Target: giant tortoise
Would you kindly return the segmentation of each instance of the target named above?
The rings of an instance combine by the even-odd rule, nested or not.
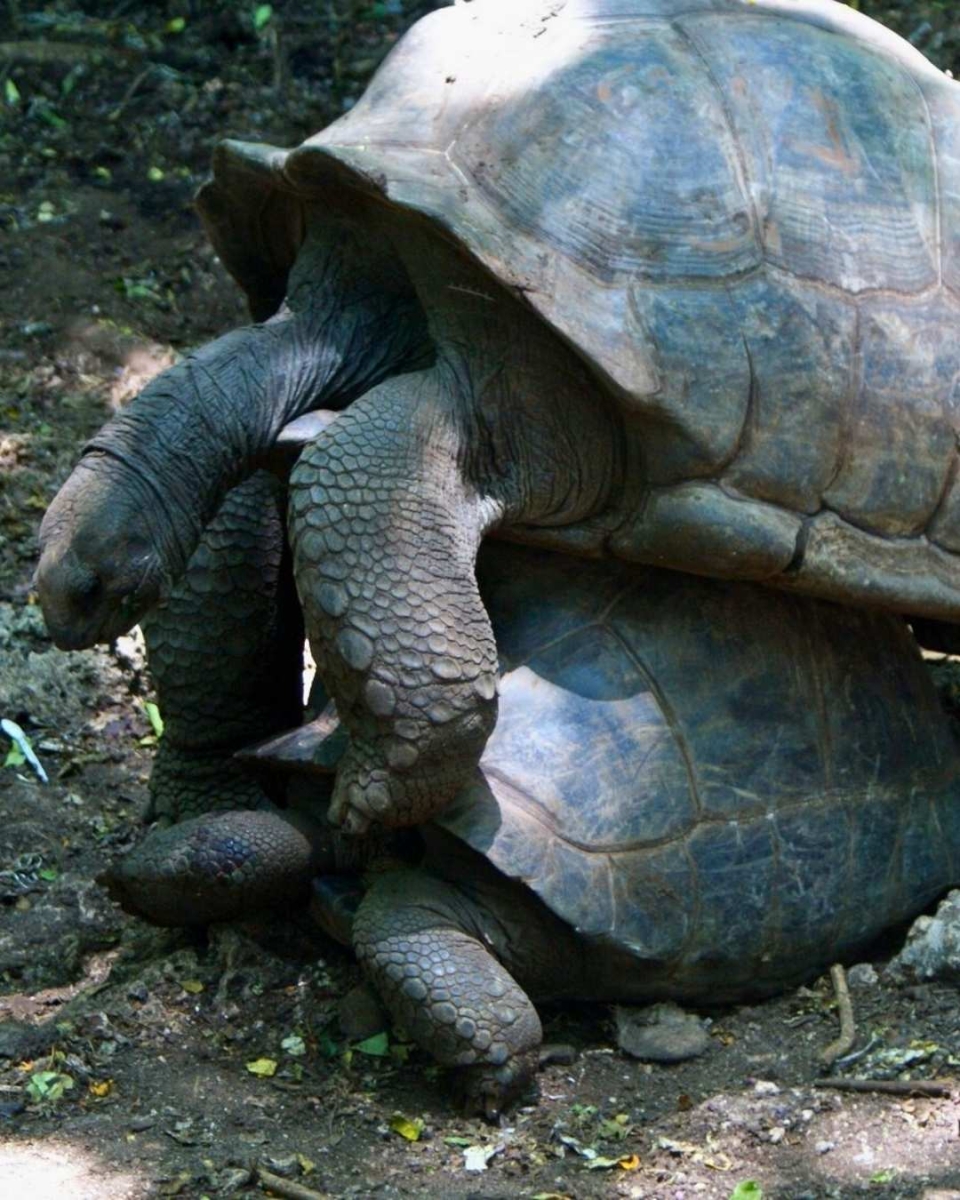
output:
[[[525,1083],[542,1034],[531,997],[637,1002],[665,996],[712,1003],[769,994],[858,951],[890,924],[912,916],[960,877],[960,749],[912,638],[900,618],[726,581],[607,561],[588,563],[533,548],[489,546],[480,555],[480,591],[492,617],[503,666],[499,717],[475,775],[424,832],[425,861],[376,871],[353,923],[353,947],[392,1014],[442,1064],[461,1068],[466,1098],[490,1112]],[[357,864],[358,839],[335,834],[314,806],[314,848],[299,833],[311,810],[296,812],[293,826],[266,812],[206,815],[150,837],[108,876],[113,893],[135,912],[171,924],[230,918],[252,902],[280,899],[288,910],[312,873]],[[318,721],[330,733],[317,744],[303,728],[254,754],[299,770],[330,770],[344,742],[327,712]],[[328,929],[342,911],[335,880],[319,881]]]
[[[428,15],[399,42],[356,107],[293,151],[228,141],[220,146],[199,209],[219,255],[247,293],[257,325],[228,334],[167,371],[94,438],[45,519],[38,589],[57,643],[72,647],[115,636],[167,594],[227,491],[263,460],[286,421],[312,408],[349,408],[301,457],[289,486],[296,576],[315,655],[352,737],[336,785],[331,814],[348,830],[423,821],[441,809],[472,773],[496,719],[496,647],[473,573],[484,535],[721,578],[747,580],[944,622],[960,620],[960,488],[957,408],[960,352],[960,88],[901,39],[833,0],[477,0]]]

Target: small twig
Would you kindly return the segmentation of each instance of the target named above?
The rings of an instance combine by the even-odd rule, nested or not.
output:
[[[278,98],[283,99],[288,90],[290,76],[288,54],[278,17],[273,16],[269,33],[269,41],[273,65],[273,89]]]
[[[125,92],[118,105],[109,115],[109,120],[113,122],[119,119],[128,104],[155,69],[154,64],[150,64],[135,77]]]
[[[813,1081],[813,1087],[855,1092],[874,1092],[895,1095],[920,1095],[930,1097],[950,1098],[957,1085],[953,1080],[938,1081],[934,1080],[883,1080],[861,1079],[832,1079],[824,1078]]]
[[[837,1059],[833,1065],[835,1069],[844,1069],[863,1058],[880,1045],[882,1044],[879,1037],[873,1036],[863,1048],[857,1051]]]
[[[846,1054],[852,1049],[856,1036],[856,1030],[851,999],[844,969],[841,964],[833,964],[830,973],[836,996],[840,1025],[840,1033],[837,1039],[822,1050],[819,1057],[822,1064],[827,1067],[832,1066],[837,1059]]]
[[[331,1200],[329,1193],[322,1193],[276,1175],[257,1165],[256,1172],[260,1184],[285,1200]]]
[[[143,56],[139,51],[107,45],[45,41],[0,42],[0,61],[27,62],[44,65],[87,63],[95,65],[103,59],[142,61]]]

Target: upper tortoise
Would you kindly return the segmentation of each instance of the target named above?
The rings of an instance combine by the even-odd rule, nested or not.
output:
[[[227,491],[261,462],[287,421],[311,409],[351,407],[302,454],[290,483],[295,572],[316,657],[351,735],[331,811],[349,829],[422,821],[443,806],[474,767],[496,717],[496,646],[473,576],[477,547],[485,534],[726,578],[754,580],[938,620],[960,620],[960,486],[957,479],[960,294],[960,88],[883,27],[831,0],[477,0],[427,16],[399,43],[354,109],[294,151],[230,142],[220,145],[199,209],[220,256],[248,294],[257,324],[214,341],[157,379],[94,439],[45,519],[39,585],[47,619],[58,643],[72,647],[117,635],[167,592]]]

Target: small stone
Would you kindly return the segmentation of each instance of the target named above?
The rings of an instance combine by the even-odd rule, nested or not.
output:
[[[134,1116],[130,1119],[128,1127],[133,1132],[142,1132],[151,1128],[156,1125],[158,1119],[156,1113],[147,1113]]]
[[[814,1146],[815,1152],[819,1155],[823,1155],[832,1151],[835,1147],[836,1143],[832,1141],[817,1141]]]
[[[296,1152],[282,1155],[264,1155],[262,1160],[267,1169],[279,1176],[285,1178],[291,1178],[299,1174],[299,1160]]]
[[[891,960],[884,975],[895,982],[906,983],[931,982],[960,983],[960,890],[952,890],[941,903],[933,917],[925,916],[918,918],[909,930],[904,948]]]
[[[754,1093],[759,1096],[770,1096],[779,1094],[780,1090],[779,1086],[772,1081],[764,1080],[757,1080],[754,1084]]]
[[[850,987],[857,990],[865,990],[877,985],[879,981],[879,975],[871,963],[860,963],[850,967],[847,971],[847,982]]]
[[[244,1168],[228,1168],[216,1174],[216,1184],[217,1190],[226,1195],[230,1195],[249,1184],[252,1179],[252,1171]]]
[[[710,1039],[702,1020],[694,1015],[684,1012],[678,1005],[669,1002],[640,1009],[618,1006],[615,1010],[618,1046],[633,1057],[653,1062],[680,1062],[699,1056],[709,1047]]]
[[[773,1144],[779,1144],[785,1136],[786,1131],[784,1127],[778,1126],[770,1129],[768,1136],[769,1141]]]

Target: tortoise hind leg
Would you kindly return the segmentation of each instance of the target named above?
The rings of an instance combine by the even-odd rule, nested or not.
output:
[[[150,778],[150,819],[177,821],[212,809],[257,808],[266,800],[260,785],[231,760],[235,750],[300,722],[303,632],[284,536],[284,493],[278,479],[259,471],[230,491],[205,531],[182,579],[143,623],[150,668],[165,726]]]
[[[456,1068],[456,1083],[467,1111],[479,1112],[491,1119],[530,1087],[536,1069],[542,1033],[539,1017],[529,997],[478,936],[484,913],[453,886],[418,870],[393,870],[379,877],[362,901],[354,920],[353,937],[355,952],[392,1017],[442,1065]]]

